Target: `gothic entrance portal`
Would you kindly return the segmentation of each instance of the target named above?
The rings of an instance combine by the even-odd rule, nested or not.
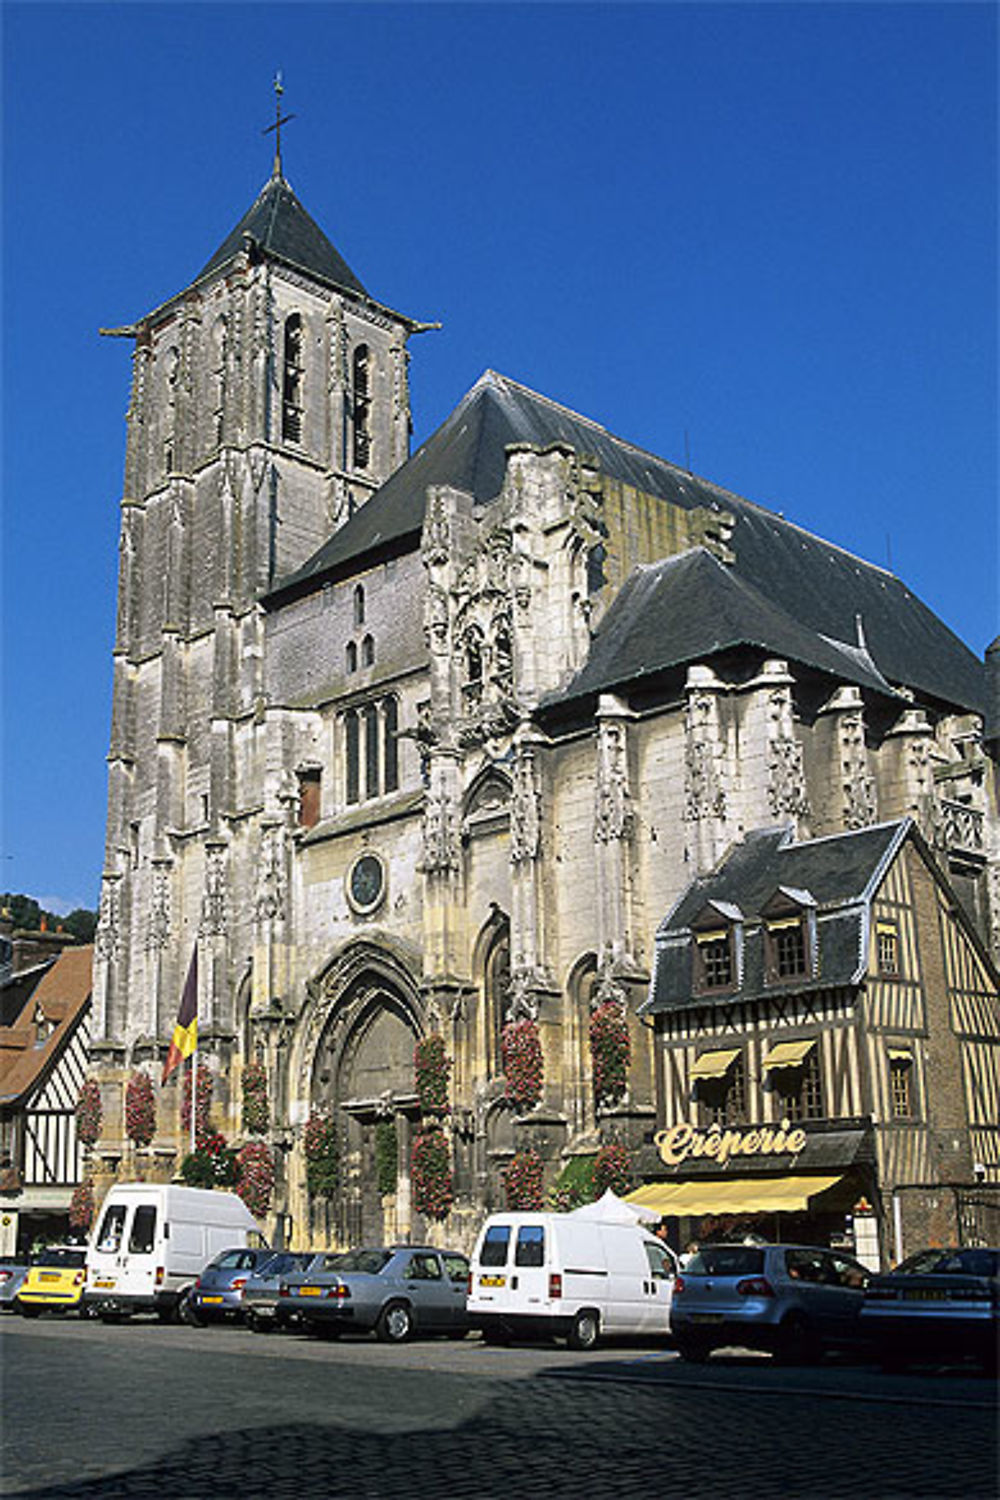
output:
[[[420,1034],[414,1008],[399,988],[377,975],[360,975],[352,982],[331,1015],[317,1050],[313,1075],[313,1106],[328,1111],[337,1121],[341,1155],[340,1193],[333,1214],[338,1241],[346,1245],[379,1244],[407,1234],[410,1229],[409,1165],[412,1125],[417,1116],[414,1083],[414,1048]]]

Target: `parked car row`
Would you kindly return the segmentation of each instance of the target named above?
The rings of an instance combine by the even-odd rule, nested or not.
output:
[[[243,1321],[255,1332],[294,1327],[326,1338],[357,1330],[392,1344],[426,1332],[462,1338],[471,1327],[493,1344],[531,1336],[563,1337],[573,1349],[590,1350],[605,1336],[671,1337],[682,1359],[698,1362],[732,1346],[765,1350],[784,1362],[801,1363],[837,1349],[863,1350],[889,1368],[970,1358],[995,1372],[1000,1338],[1000,1249],[972,1248],[922,1251],[880,1277],[841,1251],[805,1245],[719,1243],[702,1247],[684,1264],[616,1198],[565,1213],[530,1212],[491,1215],[481,1231],[472,1256],[428,1245],[369,1246],[343,1252],[269,1250],[241,1200],[229,1194],[148,1183],[111,1187],[89,1247],[54,1246],[27,1264],[0,1260],[0,1306],[34,1317],[44,1310],[76,1310],[113,1322],[140,1310],[197,1324],[226,1319]]]

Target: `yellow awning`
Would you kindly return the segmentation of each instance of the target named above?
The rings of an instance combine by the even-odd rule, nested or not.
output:
[[[903,1062],[912,1064],[913,1060],[913,1054],[911,1050],[904,1048],[890,1046],[887,1050],[889,1059],[893,1061]]]
[[[691,1079],[717,1078],[723,1077],[738,1057],[740,1052],[739,1048],[705,1052],[697,1057],[691,1069]]]
[[[726,1181],[685,1182],[648,1184],[627,1195],[625,1200],[668,1216],[695,1216],[705,1214],[733,1214],[757,1212],[790,1212],[806,1210],[810,1199],[841,1181],[841,1177],[776,1176],[765,1178],[736,1178]]]
[[[782,1042],[775,1045],[764,1059],[762,1065],[765,1070],[775,1067],[793,1067],[801,1065],[816,1043],[815,1039]]]

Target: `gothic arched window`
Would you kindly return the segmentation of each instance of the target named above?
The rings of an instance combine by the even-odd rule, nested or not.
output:
[[[360,723],[357,711],[352,709],[347,711],[344,717],[346,770],[346,802],[351,805],[360,801]]]
[[[369,634],[363,638],[361,645],[361,662],[362,666],[370,666],[374,664],[375,656],[375,649],[373,637]]]
[[[511,956],[509,919],[498,911],[495,929],[485,955],[483,978],[489,1049],[493,1067],[490,1071],[499,1071],[501,1054],[500,1041],[510,997]]]
[[[361,627],[365,622],[365,615],[366,603],[364,586],[359,583],[353,589],[353,611],[354,627]]]
[[[398,705],[395,697],[388,697],[383,702],[384,768],[383,778],[384,782],[383,791],[388,792],[397,790],[399,784],[398,761]]]
[[[303,334],[301,314],[291,313],[285,322],[284,337],[282,390],[282,440],[297,443],[301,441],[302,431],[303,355]]]
[[[353,357],[353,461],[356,468],[365,469],[369,466],[371,445],[370,424],[370,412],[371,404],[370,391],[369,350],[367,345],[362,344],[355,349]]]
[[[357,646],[354,641],[348,641],[346,648],[346,669],[349,675],[357,671],[358,663],[358,657]]]

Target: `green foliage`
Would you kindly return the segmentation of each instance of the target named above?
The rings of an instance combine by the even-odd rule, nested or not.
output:
[[[595,1197],[594,1174],[595,1155],[572,1156],[564,1167],[549,1194],[549,1203],[556,1212],[567,1212],[586,1203],[593,1201]]]
[[[7,892],[0,896],[0,909],[8,914],[16,931],[36,932],[41,929],[43,920],[48,931],[56,932],[59,928],[83,943],[92,942],[98,919],[97,912],[82,908],[75,909],[64,917],[41,908],[37,900],[24,894]]]
[[[598,1153],[594,1163],[594,1183],[595,1195],[599,1197],[609,1188],[620,1197],[628,1192],[632,1184],[634,1174],[631,1154],[623,1145],[612,1143],[602,1147]]]
[[[267,1074],[264,1065],[258,1061],[248,1063],[244,1071],[242,1081],[242,1127],[248,1134],[261,1136],[267,1133],[270,1121]]]
[[[504,1175],[507,1209],[512,1210],[540,1210],[543,1205],[543,1163],[537,1152],[530,1148],[516,1154],[510,1162]]]
[[[307,1182],[309,1193],[316,1197],[333,1197],[339,1185],[340,1177],[339,1146],[335,1122],[325,1114],[317,1112],[310,1115],[304,1130],[304,1145],[307,1167]]]
[[[375,1135],[376,1176],[379,1194],[383,1196],[394,1194],[397,1188],[398,1156],[398,1137],[395,1123],[391,1118],[377,1121]]]
[[[605,1002],[597,1007],[591,1018],[589,1030],[594,1094],[598,1107],[615,1105],[625,1094],[631,1057],[630,1039],[626,1017],[621,1008],[613,1002]]]
[[[414,1055],[415,1082],[422,1115],[443,1116],[449,1112],[448,1083],[453,1061],[446,1054],[444,1037],[438,1035],[431,1035],[417,1042]]]
[[[229,1147],[223,1135],[207,1135],[195,1151],[185,1156],[180,1165],[180,1175],[186,1186],[212,1188],[233,1186],[237,1179],[237,1151]]]
[[[411,1160],[411,1177],[414,1207],[418,1213],[435,1220],[443,1219],[448,1213],[453,1201],[453,1184],[449,1143],[443,1130],[436,1124],[422,1129],[414,1141]]]

